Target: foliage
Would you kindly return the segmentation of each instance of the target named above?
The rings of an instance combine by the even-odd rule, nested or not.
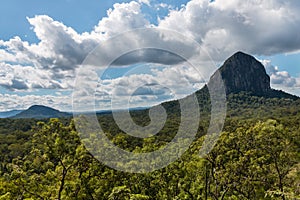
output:
[[[202,115],[197,137],[190,147],[180,159],[164,168],[150,173],[142,174],[133,174],[117,171],[105,166],[94,158],[84,147],[77,133],[72,120],[55,119],[39,122],[27,119],[22,120],[0,119],[0,148],[1,154],[0,199],[118,199],[140,200],[145,199],[241,199],[300,199],[300,123],[299,100],[275,99],[252,96],[246,93],[235,94],[228,97],[228,112],[223,132],[213,150],[204,157],[200,157],[199,153],[209,122],[209,98],[203,93],[198,93],[198,98],[202,98],[200,103]],[[123,149],[137,153],[153,151],[162,147],[174,137],[180,124],[180,115],[176,112],[177,102],[164,105],[169,113],[165,126],[156,136],[144,139],[134,138],[121,131],[113,121],[111,114],[104,114],[99,116],[99,122],[110,140]],[[132,112],[135,122],[141,125],[149,124],[148,110]]]

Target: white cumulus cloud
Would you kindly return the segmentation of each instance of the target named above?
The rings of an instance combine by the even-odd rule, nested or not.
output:
[[[0,94],[1,103],[0,106],[0,110],[3,111],[7,111],[17,109],[17,110],[28,109],[30,106],[35,105],[41,105],[50,106],[50,107],[64,111],[70,111],[72,110],[71,101],[67,96],[45,95],[42,96],[38,95],[33,95],[33,94],[21,96],[16,94]]]
[[[299,10],[300,6],[300,2],[291,0],[284,1],[282,0],[249,0],[245,1],[239,0],[217,0],[213,1],[205,0],[191,0],[188,4],[179,10],[171,10],[168,16],[160,21],[159,26],[175,30],[193,38],[203,45],[212,55],[216,56],[214,59],[223,60],[235,52],[239,50],[258,55],[269,55],[279,53],[291,52],[299,50],[300,46],[300,18]]]
[[[270,77],[272,87],[276,88],[277,89],[281,89],[285,91],[291,91],[294,93],[295,88],[300,88],[300,78],[291,76],[287,71],[281,71],[280,72],[279,67],[272,65],[271,61],[269,60],[262,60],[261,63],[265,66],[266,70]]]

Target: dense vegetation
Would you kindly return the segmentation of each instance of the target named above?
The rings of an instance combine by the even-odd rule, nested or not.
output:
[[[4,119],[0,119],[0,149],[1,153],[0,180],[0,199],[166,199],[292,199],[300,199],[300,100],[294,100],[258,97],[245,93],[228,95],[228,113],[222,134],[213,150],[204,157],[199,157],[199,151],[203,142],[209,121],[209,98],[203,93],[198,93],[203,115],[195,141],[180,159],[165,168],[147,174],[134,174],[117,171],[105,166],[95,159],[85,148],[77,134],[73,120],[54,119],[41,121]],[[139,139],[131,137],[119,130],[110,114],[99,115],[99,120],[108,137],[117,145],[129,151],[142,152],[149,152],[161,147],[173,138],[180,122],[175,108],[179,106],[175,101],[164,105],[169,112],[166,125],[157,136],[144,139]],[[150,122],[146,110],[133,112],[132,116],[138,124],[145,125]]]

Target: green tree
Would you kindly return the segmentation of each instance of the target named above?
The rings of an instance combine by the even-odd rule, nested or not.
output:
[[[61,123],[58,119],[51,119],[48,123],[40,122],[34,131],[35,133],[31,142],[31,151],[27,156],[14,159],[10,167],[11,173],[7,175],[16,188],[20,189],[17,191],[11,191],[19,198],[27,198],[31,197],[41,199],[55,198],[60,199],[75,198],[80,194],[81,184],[80,179],[82,175],[88,168],[88,163],[92,158],[80,143],[80,140],[76,132],[72,123],[66,126]]]
[[[284,191],[290,185],[287,176],[299,160],[297,152],[297,146],[293,143],[294,137],[290,131],[274,120],[269,120],[265,122],[258,122],[253,126],[247,127],[247,125],[239,128],[233,132],[224,132],[221,136],[218,143],[214,149],[206,158],[209,162],[210,174],[210,194],[215,199],[222,199],[226,197],[235,197],[239,199],[255,199],[268,198],[268,191],[280,191],[281,195],[277,196],[278,198],[285,199]]]

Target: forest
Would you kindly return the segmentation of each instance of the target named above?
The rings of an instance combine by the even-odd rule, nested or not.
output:
[[[15,199],[25,200],[42,199],[89,199],[122,200],[165,199],[169,200],[184,199],[223,200],[264,199],[293,200],[300,199],[300,100],[261,97],[242,92],[238,94],[230,94],[227,99],[227,115],[222,133],[217,143],[211,152],[203,157],[198,156],[206,134],[209,122],[209,100],[204,93],[198,92],[201,108],[201,119],[196,138],[185,153],[177,160],[166,167],[149,173],[129,173],[115,170],[106,166],[93,157],[82,143],[75,127],[73,119],[67,118],[43,120],[25,119],[0,119],[0,126],[0,196],[0,200]],[[167,111],[168,115],[167,121],[163,129],[155,136],[143,139],[135,138],[124,133],[114,122],[112,115],[108,113],[98,116],[99,123],[110,140],[116,145],[128,151],[135,152],[150,152],[163,147],[173,138],[180,123],[178,104],[174,101],[163,105]],[[138,125],[145,125],[149,123],[148,110],[132,111],[131,116]]]

